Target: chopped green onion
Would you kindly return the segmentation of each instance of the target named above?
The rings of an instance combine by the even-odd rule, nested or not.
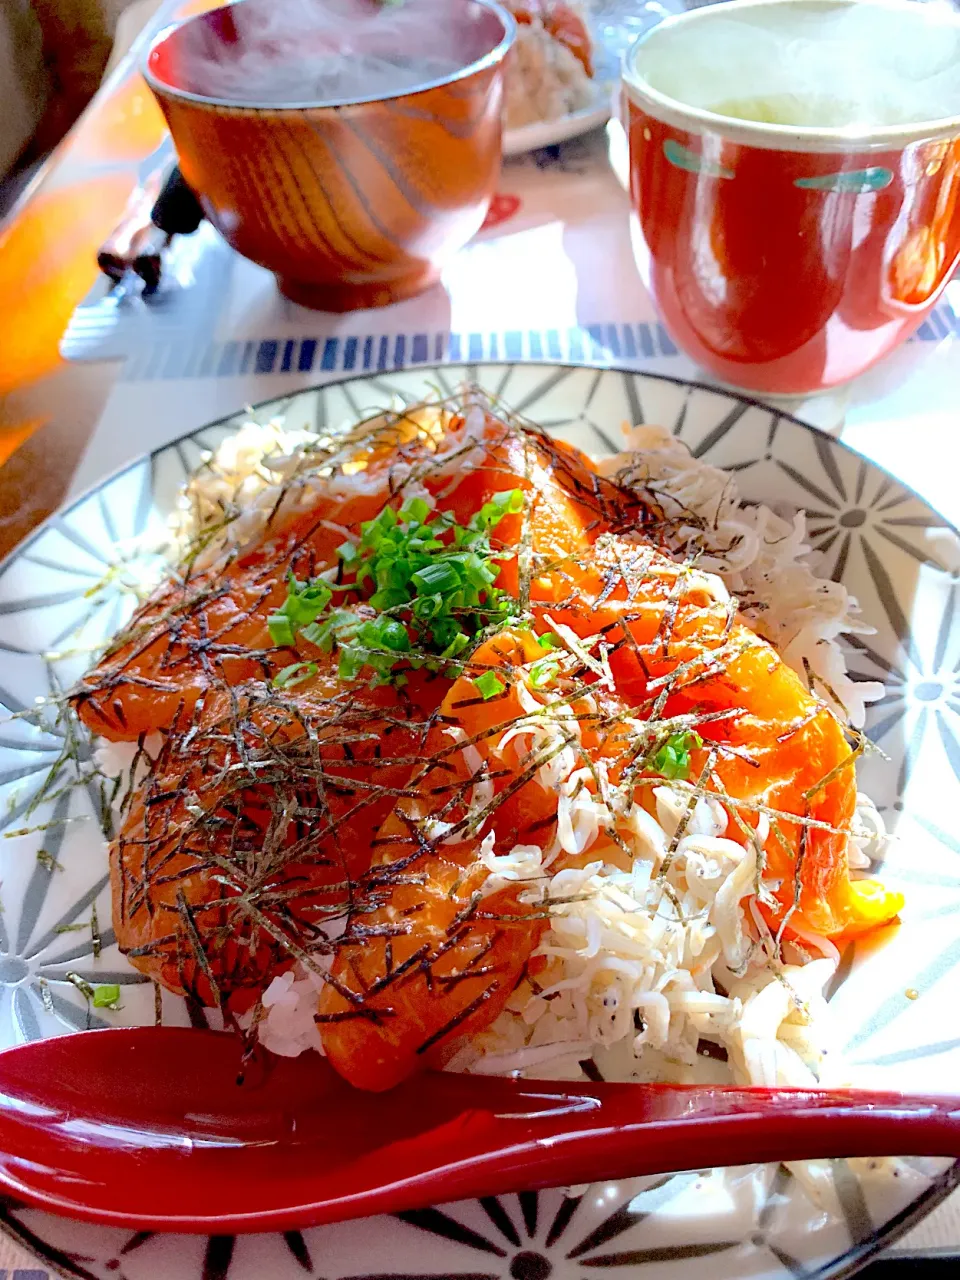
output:
[[[487,671],[474,680],[474,684],[484,700],[488,700],[502,693],[506,687],[503,681],[491,671]]]
[[[653,759],[653,770],[669,780],[685,780],[690,774],[690,752],[703,746],[703,741],[695,731],[686,730],[669,737],[666,742],[657,752]]]
[[[329,621],[324,623],[314,622],[301,629],[301,634],[306,640],[322,649],[325,648],[325,640],[329,635],[330,639],[330,646],[332,649],[332,634]]]
[[[289,586],[287,599],[273,617],[286,616],[294,626],[304,626],[315,620],[328,606],[332,597],[331,587],[324,581],[318,578],[312,582],[302,583],[291,577]]]
[[[338,665],[338,674],[341,680],[350,681],[355,680],[366,663],[367,657],[366,651],[358,650],[349,644],[341,647]]]
[[[415,619],[419,622],[428,622],[442,613],[446,607],[446,603],[440,594],[434,595],[420,595],[411,603],[411,610]]]
[[[560,647],[560,643],[557,637],[552,633],[543,633],[537,637],[537,641],[541,648],[552,649]]]
[[[460,630],[453,638],[450,642],[444,649],[441,656],[446,658],[453,657],[460,653],[469,646],[470,640],[466,633]]]
[[[284,614],[274,613],[268,617],[267,623],[269,632],[273,643],[278,646],[293,647],[295,643],[295,635],[292,620]]]
[[[554,658],[544,658],[534,663],[530,670],[530,683],[533,688],[542,688],[552,683],[559,673],[560,668],[558,660]]]
[[[292,688],[316,675],[318,671],[318,665],[314,662],[298,662],[284,668],[274,676],[272,683],[275,688],[282,689]]]
[[[495,494],[491,501],[484,504],[471,521],[471,528],[483,532],[487,532],[494,528],[507,514],[517,514],[523,510],[524,498],[522,490],[515,489],[510,491],[505,491]]]
[[[486,561],[473,551],[458,558],[462,565],[464,575],[468,583],[482,590],[491,585],[498,575],[500,570],[499,565],[493,565]]]
[[[455,565],[448,561],[439,561],[428,565],[412,575],[412,581],[419,590],[426,594],[443,594],[459,587],[462,582],[462,578]]]
[[[516,606],[511,597],[492,586],[501,571],[487,534],[505,516],[523,510],[524,493],[517,489],[497,493],[463,526],[451,512],[435,512],[427,499],[417,496],[407,499],[400,508],[385,507],[372,519],[361,523],[359,544],[348,539],[335,550],[342,569],[353,578],[331,585],[322,578],[303,582],[290,575],[286,600],[267,620],[273,643],[291,648],[299,636],[325,653],[338,649],[340,678],[353,680],[366,668],[376,684],[403,675],[393,669],[414,647],[445,659],[463,653],[485,628],[505,625]],[[375,619],[359,616],[355,608],[332,608],[333,592],[351,593],[380,615]],[[281,687],[303,678],[304,665],[295,664],[275,677]],[[442,668],[432,658],[413,654],[403,662],[414,667]]]
[[[409,522],[414,522],[421,525],[425,522],[430,513],[431,509],[427,502],[421,497],[414,497],[406,501],[400,509],[400,518]]]
[[[434,619],[431,625],[431,632],[434,648],[439,648],[442,653],[455,641],[457,636],[463,633],[463,629],[456,618],[444,616]]]
[[[411,644],[407,628],[400,622],[393,619],[379,619],[374,623],[369,624],[369,629],[376,634],[376,642],[383,647],[398,652],[405,652],[410,650]],[[365,633],[368,628],[364,628]]]
[[[369,602],[374,608],[382,612],[409,603],[408,593],[399,588],[387,587],[374,593]]]
[[[352,609],[334,609],[323,622],[314,622],[302,628],[300,633],[302,637],[326,653],[332,652],[334,644],[350,638],[357,633],[363,621]]]
[[[116,1005],[120,998],[120,986],[116,984],[104,984],[93,987],[92,1004],[98,1008],[108,1008]]]

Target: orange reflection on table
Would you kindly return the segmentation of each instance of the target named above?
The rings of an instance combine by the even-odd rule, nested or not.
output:
[[[162,114],[141,76],[132,70],[103,95],[94,100],[79,123],[63,142],[57,157],[57,163],[122,162],[138,162],[155,150],[167,132]]]
[[[114,227],[136,182],[139,164],[157,148],[166,133],[162,115],[135,66],[136,53],[115,71],[49,161],[42,183],[0,230],[0,396],[23,392],[63,364],[58,345],[70,317],[97,277],[96,253],[103,240]],[[0,466],[45,419],[29,412],[27,395],[21,407],[0,406]],[[218,6],[219,0],[188,0],[164,17],[178,18]]]
[[[154,36],[148,30],[124,69],[118,69],[105,91],[96,97],[63,145],[57,160],[139,161],[156,149],[166,133],[166,127],[157,103],[136,68],[137,60]],[[178,20],[222,5],[222,0],[189,0],[174,8],[167,19]]]
[[[0,235],[0,396],[24,388],[55,369],[60,363],[59,342],[69,318],[97,276],[96,247],[115,224],[131,189],[132,176],[121,172],[85,179],[35,195]],[[10,434],[0,434],[0,461],[12,452]]]

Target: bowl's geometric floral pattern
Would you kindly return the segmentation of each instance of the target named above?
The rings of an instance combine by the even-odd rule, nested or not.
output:
[[[960,537],[913,494],[846,447],[774,410],[720,391],[644,374],[525,364],[412,370],[334,384],[261,406],[257,418],[282,416],[290,427],[320,429],[349,422],[397,395],[412,402],[437,386],[449,392],[468,375],[523,414],[596,455],[617,450],[621,423],[648,421],[670,425],[698,456],[735,473],[745,498],[808,510],[811,540],[823,554],[823,572],[850,587],[877,633],[852,638],[851,667],[887,689],[871,712],[867,729],[889,759],[870,758],[864,781],[898,835],[886,857],[884,877],[909,895],[902,925],[885,940],[848,949],[832,998],[857,1078],[894,1086],[951,1089],[960,1069],[960,1002],[954,998],[960,963],[960,623],[956,623]],[[840,1276],[923,1212],[958,1180],[949,1162],[913,1161],[896,1180],[857,1179],[845,1161],[832,1162],[829,1203],[814,1207],[787,1171],[773,1167],[706,1171],[472,1202],[417,1213],[286,1234],[207,1238],[115,1231],[71,1223],[9,1204],[0,1206],[0,1222],[65,1274],[122,1280],[300,1280],[304,1277],[404,1280],[429,1276],[463,1280],[581,1280],[602,1274],[672,1280]],[[160,526],[187,471],[246,415],[206,428],[129,467],[39,529],[0,570],[0,1046],[93,1026],[153,1022],[156,990],[120,957],[110,925],[109,889],[98,816],[105,800],[95,777],[86,788],[50,789],[44,782],[58,758],[85,759],[68,722],[43,698],[70,683],[132,607],[125,564],[151,528]],[[121,985],[119,1010],[93,1010],[86,994],[98,982]],[[186,1024],[191,1016],[182,1001],[162,994],[162,1020]]]

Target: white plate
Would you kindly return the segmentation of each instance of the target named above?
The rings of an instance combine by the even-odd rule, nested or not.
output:
[[[582,110],[548,121],[540,121],[505,131],[503,138],[503,156],[510,157],[556,144],[581,135],[602,126],[609,120],[612,113],[613,86],[606,82],[594,82],[594,102]]]
[[[882,876],[908,895],[902,926],[881,946],[863,942],[847,951],[833,1000],[851,1067],[890,1087],[954,1090],[960,1069],[960,846],[955,833],[960,804],[960,626],[954,623],[959,582],[946,566],[960,565],[960,536],[895,480],[836,441],[772,409],[720,391],[646,374],[527,364],[409,370],[335,384],[260,406],[257,417],[281,416],[293,428],[346,423],[398,394],[413,402],[438,384],[448,390],[469,375],[531,418],[599,456],[610,451],[625,420],[668,424],[696,455],[734,471],[745,498],[809,509],[811,538],[824,554],[824,569],[857,595],[877,635],[857,638],[851,664],[857,674],[886,683],[886,698],[873,708],[868,729],[891,759],[868,761],[865,784],[900,837],[888,854]],[[950,1161],[911,1161],[897,1179],[856,1176],[844,1160],[827,1166],[827,1202],[813,1205],[794,1178],[777,1166],[706,1171],[489,1200],[326,1228],[233,1238],[147,1235],[80,1225],[9,1204],[0,1205],[0,1225],[66,1274],[110,1280],[303,1280],[308,1274],[339,1280],[580,1280],[601,1274],[628,1280],[721,1280],[841,1277],[934,1206],[958,1180]],[[0,835],[54,819],[46,831],[0,838],[0,1046],[99,1025],[153,1021],[153,987],[121,957],[112,936],[105,853],[92,815],[95,798],[78,789],[26,816],[27,805],[65,741],[48,714],[34,727],[22,718],[0,725]],[[0,569],[0,702],[14,712],[81,673],[85,657],[42,655],[65,649],[82,621],[88,641],[112,633],[131,606],[114,576],[105,591],[90,593],[117,562],[117,547],[162,520],[186,471],[243,419],[237,417],[201,430],[128,467],[41,527]],[[67,974],[123,985],[122,1010],[90,1012]],[[183,1002],[164,994],[164,1021],[186,1024]],[[89,923],[96,907],[103,949],[94,957]],[[64,869],[36,859],[41,845]]]

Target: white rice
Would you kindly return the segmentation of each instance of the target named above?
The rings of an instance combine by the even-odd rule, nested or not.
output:
[[[318,492],[348,496],[379,490],[382,479],[368,476],[362,464],[351,462],[355,448],[347,438],[351,424],[321,440],[310,432],[286,429],[278,420],[265,423],[247,422],[225,439],[216,450],[204,456],[201,466],[189,479],[170,518],[169,557],[176,561],[190,548],[196,569],[207,568],[225,554],[239,552],[259,539],[268,521],[289,516],[312,505]],[[450,474],[470,463],[456,440],[441,431],[449,411],[433,405],[411,410],[397,398],[380,420],[388,422],[393,414],[417,422],[422,430],[440,436],[434,460],[451,453]],[[478,406],[466,411],[467,433],[482,426],[482,412]],[[392,467],[393,483],[407,482],[411,468],[401,462]],[[415,481],[406,486],[408,497],[419,492]],[[431,468],[434,475],[444,474],[442,465]],[[478,446],[478,460],[484,456]]]
[[[555,120],[589,107],[594,99],[594,85],[578,58],[564,45],[546,30],[538,17],[532,23],[518,25],[517,38],[506,67],[505,85],[504,127],[509,130],[539,122]]]
[[[540,782],[557,793],[558,831],[550,849],[527,844],[499,850],[489,832],[479,854],[490,872],[485,891],[522,881],[526,903],[552,903],[551,924],[538,951],[547,964],[535,987],[522,984],[495,1024],[458,1050],[448,1069],[581,1080],[581,1062],[591,1057],[607,1078],[694,1082],[730,1081],[754,1085],[844,1083],[831,1057],[824,990],[837,968],[838,950],[825,938],[805,934],[802,949],[787,943],[787,962],[770,959],[775,950],[756,905],[756,850],[717,802],[700,798],[689,816],[690,795],[681,782],[656,788],[656,819],[633,802],[626,811],[598,766],[599,790],[567,746],[540,768]],[[675,524],[675,550],[699,546],[701,585],[714,599],[739,598],[742,613],[801,675],[819,677],[818,694],[834,698],[853,724],[863,724],[865,703],[880,696],[883,686],[850,680],[839,640],[843,632],[869,632],[844,586],[818,578],[802,514],[786,515],[740,501],[733,477],[695,458],[667,430],[644,425],[627,432],[629,450],[601,464],[604,473],[652,489]],[[243,511],[215,541],[218,549],[253,538],[289,476],[307,477],[296,501],[306,501],[320,479],[299,447],[305,437],[251,424],[229,439],[191,482],[177,521],[181,540],[209,527],[226,509]],[[322,979],[298,966],[269,985],[257,1034],[269,1049],[289,1056],[321,1045],[313,1017]],[[580,730],[577,719],[536,715],[508,729],[494,748],[508,764]],[[867,868],[885,839],[881,817],[867,797],[860,797],[857,834],[848,841],[851,869]],[[561,625],[557,635],[605,678],[599,638],[579,639]],[[473,804],[482,812],[491,788],[475,748],[463,748],[475,777]],[[591,856],[584,870],[550,870],[561,852]],[[613,827],[633,858],[629,872],[617,867]],[[521,686],[527,712],[538,711],[549,694]],[[683,816],[686,830],[672,856],[666,852]],[[482,413],[468,415],[466,435],[482,426]],[[363,473],[340,477],[344,485],[362,486]],[[464,465],[462,436],[450,473]],[[710,1057],[701,1052],[704,1040],[715,1046]]]
[[[479,855],[490,871],[487,892],[518,881],[530,884],[520,899],[532,905],[551,903],[551,924],[537,952],[548,964],[535,983],[521,985],[496,1023],[458,1051],[449,1069],[487,1073],[511,1072],[563,1079],[584,1079],[580,1063],[591,1057],[606,1078],[694,1082],[721,1079],[760,1085],[811,1085],[824,1077],[828,1046],[823,1029],[823,989],[835,972],[838,956],[831,943],[810,934],[804,946],[824,958],[776,965],[759,941],[766,929],[749,908],[757,886],[757,854],[729,824],[721,803],[701,797],[690,810],[691,795],[680,783],[655,788],[657,818],[613,790],[605,799],[601,764],[599,789],[591,791],[586,771],[572,767],[556,786],[559,825],[553,846],[543,851],[531,845],[498,852],[489,836]],[[516,750],[542,749],[579,729],[577,720],[553,721],[541,715],[526,735],[513,727],[493,750],[506,764],[517,763]],[[560,852],[596,855],[584,869],[549,870]],[[727,1051],[726,1066],[700,1054],[702,1039]],[[633,858],[629,872],[616,866],[623,843]],[[667,853],[683,818],[686,830],[672,854]]]
[[[206,568],[227,545],[239,549],[257,538],[282,493],[281,485],[291,471],[301,465],[305,455],[303,449],[316,439],[307,433],[285,430],[277,420],[263,424],[250,421],[227,437],[214,452],[205,455],[201,465],[181,491],[177,505],[170,518],[172,558],[176,558],[205,534],[209,539],[197,557],[197,568]]]
[[[152,762],[157,759],[163,744],[163,735],[155,731],[145,736],[142,747],[135,742],[115,742],[99,739],[93,755],[94,768],[106,779],[122,781],[122,785],[116,788],[112,795],[111,803],[115,811],[119,810],[125,796],[148,776]]]

